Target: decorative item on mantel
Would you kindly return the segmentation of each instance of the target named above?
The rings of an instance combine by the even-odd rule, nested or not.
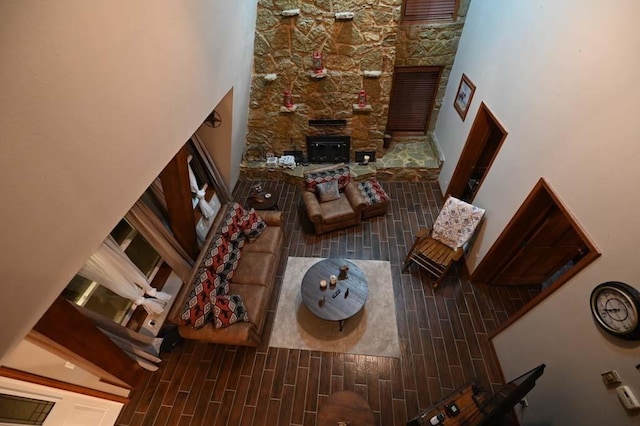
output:
[[[326,77],[327,73],[326,69],[324,68],[323,57],[321,51],[317,51],[313,53],[312,64],[312,69],[313,71],[310,76],[317,79]]]
[[[324,67],[323,60],[322,52],[317,51],[313,53],[312,66],[315,73],[321,73],[324,71]]]
[[[285,108],[290,108],[294,105],[293,102],[292,95],[291,91],[287,90],[285,90],[283,94],[283,106],[287,107]]]
[[[264,80],[269,82],[274,81],[277,79],[277,74],[275,73],[268,73],[270,74],[265,74],[263,77]]]
[[[272,171],[276,169],[278,165],[278,158],[274,156],[272,156],[266,158],[266,164],[265,166],[268,171]]]
[[[359,91],[358,98],[358,105],[360,108],[364,108],[367,104],[367,95],[365,90],[363,89]]]
[[[296,165],[295,158],[293,155],[284,155],[279,158],[278,162],[279,166],[284,168],[295,169]]]
[[[357,104],[353,104],[353,111],[356,112],[368,112],[372,111],[372,107],[367,102],[367,96],[366,91],[363,89],[359,91],[358,98],[358,102]]]
[[[290,90],[285,90],[283,94],[283,105],[280,109],[280,112],[294,112],[296,109],[296,105],[294,105],[292,95]]]

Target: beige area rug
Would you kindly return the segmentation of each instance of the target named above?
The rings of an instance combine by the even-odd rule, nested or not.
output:
[[[359,267],[367,276],[369,291],[367,302],[360,312],[346,321],[342,332],[339,331],[338,322],[322,320],[309,311],[302,301],[300,287],[304,275],[311,266],[323,259],[319,258],[289,257],[286,268],[269,345],[275,347],[393,357],[400,357],[400,353],[390,263],[386,261],[349,260]]]

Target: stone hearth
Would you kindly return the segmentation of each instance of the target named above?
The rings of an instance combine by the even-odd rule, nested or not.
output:
[[[365,166],[354,163],[350,163],[351,172],[356,180],[363,180],[374,176],[381,181],[434,181],[438,179],[440,168],[440,162],[436,151],[429,142],[412,142],[408,143],[395,143],[390,149],[386,151],[384,156],[376,161]],[[301,184],[303,173],[323,166],[319,164],[311,164],[307,166],[298,165],[295,169],[280,168],[272,171],[267,171],[265,161],[244,161],[241,166],[241,179],[280,180],[295,184]]]

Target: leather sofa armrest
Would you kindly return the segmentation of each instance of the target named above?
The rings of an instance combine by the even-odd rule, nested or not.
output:
[[[359,211],[367,205],[366,201],[363,195],[359,189],[357,183],[351,180],[344,189],[344,192],[354,210]]]
[[[262,218],[268,226],[277,226],[279,227],[283,225],[283,212],[279,211],[269,210],[258,210],[257,212]]]
[[[303,201],[306,208],[307,214],[309,218],[312,222],[321,223],[323,219],[322,215],[322,211],[318,200],[316,194],[303,189],[302,194]]]

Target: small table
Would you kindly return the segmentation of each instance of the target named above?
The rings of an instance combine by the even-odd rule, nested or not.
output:
[[[455,426],[456,425],[473,425],[481,423],[485,416],[478,406],[478,403],[482,404],[487,400],[490,393],[482,391],[477,382],[474,380],[457,389],[408,422],[406,426],[412,426],[429,425],[429,420],[434,416],[440,413],[446,414],[446,405],[455,402],[459,410],[459,414],[455,416],[446,415],[445,425]],[[476,390],[480,391],[476,396]]]
[[[347,422],[353,426],[375,426],[375,419],[367,402],[357,394],[351,391],[340,391],[331,395],[319,409],[317,421],[318,426],[335,426],[340,422]]]
[[[329,258],[312,265],[302,279],[301,288],[302,299],[304,303],[311,312],[320,318],[331,321],[338,321],[340,331],[343,330],[345,321],[356,314],[363,308],[368,296],[368,284],[366,276],[362,270],[350,261],[339,258]],[[330,285],[330,275],[339,275],[339,268],[346,264],[349,268],[346,279],[337,281],[336,285]],[[324,288],[320,287],[320,280],[326,280],[328,285]]]
[[[257,210],[278,210],[278,203],[281,191],[282,190],[274,185],[266,185],[263,187],[263,191],[253,196],[248,197],[247,202],[247,207],[256,209]]]

